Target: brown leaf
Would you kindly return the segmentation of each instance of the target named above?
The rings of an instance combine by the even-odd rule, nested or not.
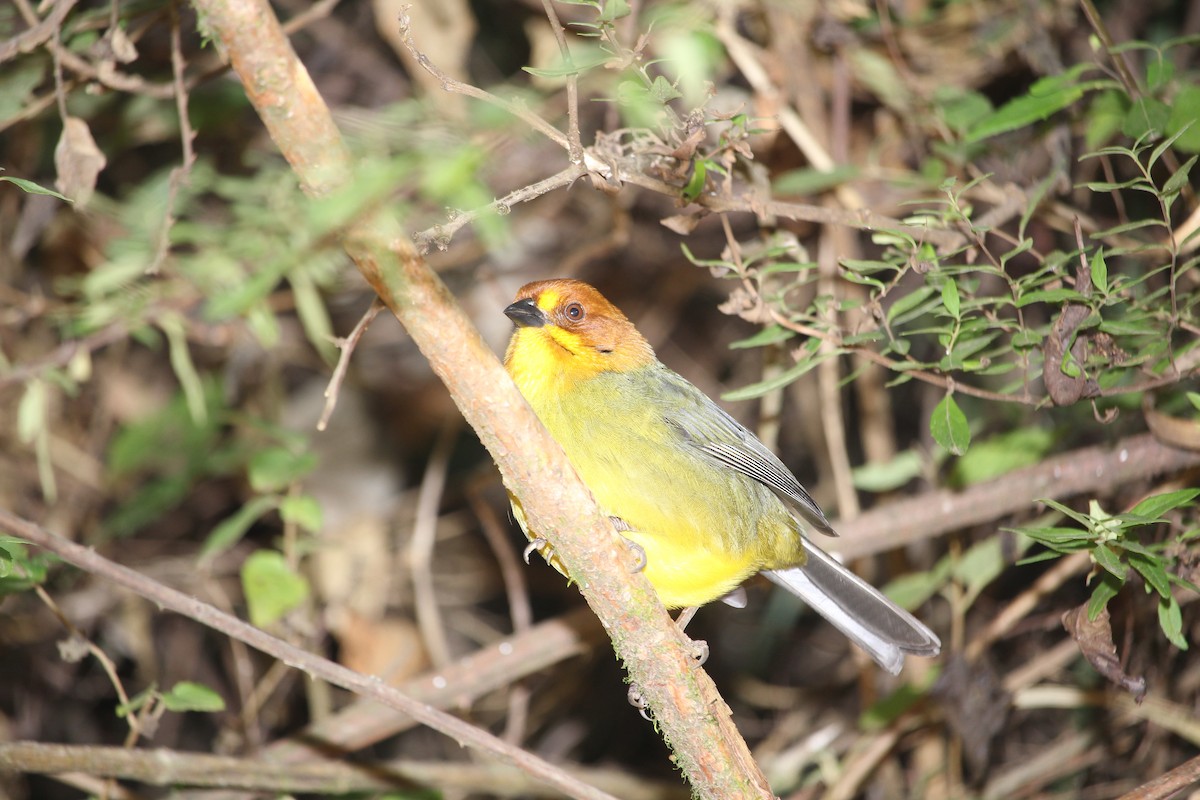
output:
[[[98,174],[106,166],[106,158],[97,146],[85,121],[75,117],[66,117],[64,128],[55,150],[55,164],[57,173],[56,188],[63,194],[75,202],[78,208],[84,207],[94,191]]]
[[[1065,628],[1077,642],[1084,656],[1097,671],[1111,682],[1131,693],[1137,702],[1141,702],[1146,693],[1146,682],[1143,676],[1131,677],[1123,671],[1112,636],[1110,617],[1107,609],[1102,610],[1095,620],[1089,620],[1086,603],[1063,614],[1062,621]]]

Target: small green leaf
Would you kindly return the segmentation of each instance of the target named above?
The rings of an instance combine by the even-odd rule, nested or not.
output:
[[[956,281],[952,278],[947,278],[942,287],[942,301],[944,306],[949,314],[956,319],[960,318],[960,299]]]
[[[162,702],[168,710],[178,712],[194,711],[203,712],[217,712],[225,710],[226,705],[222,697],[216,692],[208,687],[198,683],[187,681],[182,681],[175,684],[173,688],[161,695]]]
[[[761,347],[781,343],[794,338],[795,333],[776,324],[767,326],[752,336],[733,342],[728,346],[732,349],[745,349]]]
[[[1187,641],[1183,635],[1181,607],[1174,597],[1160,599],[1158,606],[1158,613],[1160,626],[1168,640],[1181,650],[1187,650],[1189,646]]]
[[[19,403],[17,415],[17,432],[19,441],[25,444],[30,444],[39,436],[45,427],[46,415],[46,384],[43,380],[34,379],[28,383]]]
[[[1200,495],[1200,488],[1189,488],[1152,496],[1146,498],[1137,504],[1129,513],[1152,519],[1160,519],[1166,513],[1190,502]]]
[[[862,491],[875,492],[893,491],[903,486],[913,479],[921,475],[923,466],[922,458],[916,450],[909,449],[898,454],[889,461],[881,463],[874,462],[868,463],[854,469],[852,473],[852,479],[855,487]]]
[[[967,420],[951,394],[947,394],[934,410],[930,424],[930,431],[935,441],[953,455],[964,455],[970,443],[970,432]]]
[[[926,285],[918,287],[907,294],[899,298],[887,308],[887,318],[890,323],[896,323],[897,319],[914,310],[932,296],[936,290],[931,286]]]
[[[1180,191],[1189,184],[1189,174],[1200,156],[1193,155],[1173,173],[1163,186],[1163,194],[1173,194]]]
[[[1190,403],[1200,412],[1200,392],[1187,391],[1186,395]]]
[[[692,174],[687,183],[683,188],[682,193],[683,198],[689,202],[695,201],[703,191],[707,178],[707,173],[708,165],[706,160],[702,159],[696,159],[692,165],[693,169]]]
[[[1103,248],[1099,248],[1091,260],[1090,265],[1090,271],[1092,284],[1101,294],[1106,295],[1109,293],[1108,274],[1107,268],[1103,253]]]
[[[241,540],[255,522],[279,503],[276,497],[267,495],[254,498],[233,514],[221,521],[211,532],[202,546],[200,553],[200,561],[207,561],[224,552]]]
[[[1100,543],[1092,551],[1091,556],[1098,565],[1122,581],[1126,579],[1129,570],[1117,554],[1105,544]]]
[[[321,506],[315,498],[309,495],[298,495],[285,498],[280,505],[280,515],[284,521],[295,524],[311,533],[319,532],[323,523],[323,515]]]
[[[1163,598],[1170,597],[1171,593],[1169,576],[1161,560],[1155,556],[1135,552],[1129,554],[1129,562],[1134,568],[1145,580],[1148,585]]]
[[[1165,126],[1166,132],[1171,135],[1180,134],[1174,143],[1174,147],[1181,152],[1192,153],[1200,153],[1200,124],[1195,124],[1200,118],[1200,86],[1193,81],[1185,82],[1175,94]]]
[[[158,327],[163,330],[168,340],[168,350],[169,360],[186,398],[188,410],[196,424],[203,424],[207,418],[207,407],[203,384],[192,360],[182,317],[176,313],[162,314],[158,321]]]
[[[248,467],[248,477],[252,488],[258,492],[271,492],[284,490],[292,483],[310,472],[317,465],[317,457],[311,452],[295,453],[284,447],[271,447],[253,454]]]
[[[1108,572],[1103,572],[1100,580],[1095,587],[1087,605],[1088,620],[1094,621],[1104,609],[1110,600],[1117,595],[1122,584],[1120,579]]]
[[[41,186],[35,182],[24,179],[4,176],[0,176],[0,182],[7,182],[15,185],[27,193],[31,194],[51,196],[70,203],[74,201],[57,192]]]
[[[305,601],[309,594],[309,586],[306,579],[292,570],[282,554],[269,550],[259,550],[249,556],[243,566],[241,576],[251,622],[257,627],[264,627],[272,624]]]

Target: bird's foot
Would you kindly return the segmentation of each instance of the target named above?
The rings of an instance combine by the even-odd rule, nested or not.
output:
[[[639,714],[648,721],[652,721],[645,699],[636,685],[630,685],[627,696],[629,704],[638,710]]]
[[[631,572],[640,572],[644,570],[647,564],[647,558],[645,550],[641,545],[626,537],[622,536],[626,544],[635,555],[637,559]],[[609,518],[617,532],[622,534],[633,529],[626,521],[619,517],[611,516]]]
[[[553,549],[546,538],[538,537],[531,540],[530,544],[523,550],[523,559],[526,565],[530,565],[530,558],[533,552],[539,552],[548,564],[553,554]]]

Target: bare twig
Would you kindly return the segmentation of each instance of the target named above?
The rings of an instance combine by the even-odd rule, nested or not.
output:
[[[300,764],[278,765],[255,758],[241,758],[163,749],[144,750],[23,742],[0,742],[0,769],[47,774],[71,771],[132,780],[151,785],[248,789],[263,793],[329,794],[374,793],[417,784],[447,790],[503,797],[560,797],[558,793],[532,783],[526,775],[508,765],[494,763],[398,761],[352,764],[336,761],[314,761]],[[576,768],[570,769],[575,778],[614,792],[626,800],[682,800],[687,796],[683,786],[651,782],[611,770]]]
[[[543,10],[547,17],[565,66],[568,71],[566,78],[567,97],[569,158],[571,163],[578,166],[583,165],[583,149],[580,137],[578,101],[578,78],[566,39],[564,30],[551,0],[542,0]]]
[[[472,97],[500,108],[517,117],[570,153],[571,144],[567,136],[541,117],[529,109],[522,102],[505,100],[491,93],[472,85],[463,83],[449,76],[434,64],[415,44],[407,14],[402,14],[399,22],[402,41],[413,57],[422,67],[439,81],[445,91]]]
[[[1121,796],[1118,800],[1163,800],[1174,795],[1181,790],[1200,782],[1200,756],[1196,756],[1157,778],[1144,784],[1136,789]]]
[[[39,20],[26,3],[18,3],[18,7],[30,28],[0,43],[0,65],[19,54],[28,53],[53,39],[56,35],[67,15],[79,0],[56,0],[48,15]]]
[[[415,521],[411,538],[405,555],[413,586],[417,620],[423,642],[435,668],[445,667],[450,661],[449,648],[434,587],[433,553],[436,539],[438,512],[443,493],[450,456],[459,425],[458,417],[451,417],[441,428],[428,461],[418,496]]]
[[[1171,474],[1200,465],[1200,453],[1170,447],[1159,442],[1151,435],[1145,434],[1123,439],[1111,446],[1086,447],[1046,458],[1037,465],[1013,471],[989,482],[974,485],[962,491],[942,490],[929,492],[872,509],[855,520],[834,524],[841,536],[827,547],[849,559],[878,553],[976,525],[992,523],[1007,516],[1027,510],[1040,498],[1058,499],[1086,493],[1102,495],[1138,481],[1166,474]]]
[[[529,774],[575,797],[611,800],[610,795],[597,791],[530,753],[507,744],[498,738],[451,715],[419,702],[384,684],[377,678],[358,673],[294,646],[196,599],[105,558],[92,549],[74,543],[4,509],[0,509],[0,527],[11,534],[57,555],[70,564],[128,589],[165,609],[175,611],[227,636],[237,639],[306,673],[394,708],[454,738],[462,744],[477,748],[518,766]]]
[[[376,296],[370,306],[360,319],[348,337],[338,338],[334,342],[339,351],[339,357],[324,394],[326,401],[320,418],[316,426],[319,432],[325,430],[336,406],[341,386],[344,380],[353,353],[365,332],[375,318],[385,307]]]
[[[170,46],[172,70],[172,81],[180,130],[182,157],[181,164],[171,170],[168,183],[164,214],[160,227],[154,258],[146,270],[147,274],[157,274],[168,254],[170,246],[170,233],[175,223],[174,210],[180,189],[187,181],[196,160],[193,144],[196,134],[191,126],[188,110],[188,94],[185,81],[185,63],[183,58],[180,31],[179,9],[173,2],[170,6]]]

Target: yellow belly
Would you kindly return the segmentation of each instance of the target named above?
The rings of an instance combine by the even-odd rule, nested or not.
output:
[[[693,540],[677,537],[656,535],[635,530],[622,530],[619,535],[632,543],[628,563],[631,570],[636,569],[644,553],[643,573],[667,608],[672,609],[703,605],[727,594],[756,572],[763,568],[749,552],[735,553],[715,551]],[[570,576],[548,542],[537,549],[544,559],[564,576]],[[537,538],[530,533],[519,501],[510,495],[514,516],[531,542]]]

